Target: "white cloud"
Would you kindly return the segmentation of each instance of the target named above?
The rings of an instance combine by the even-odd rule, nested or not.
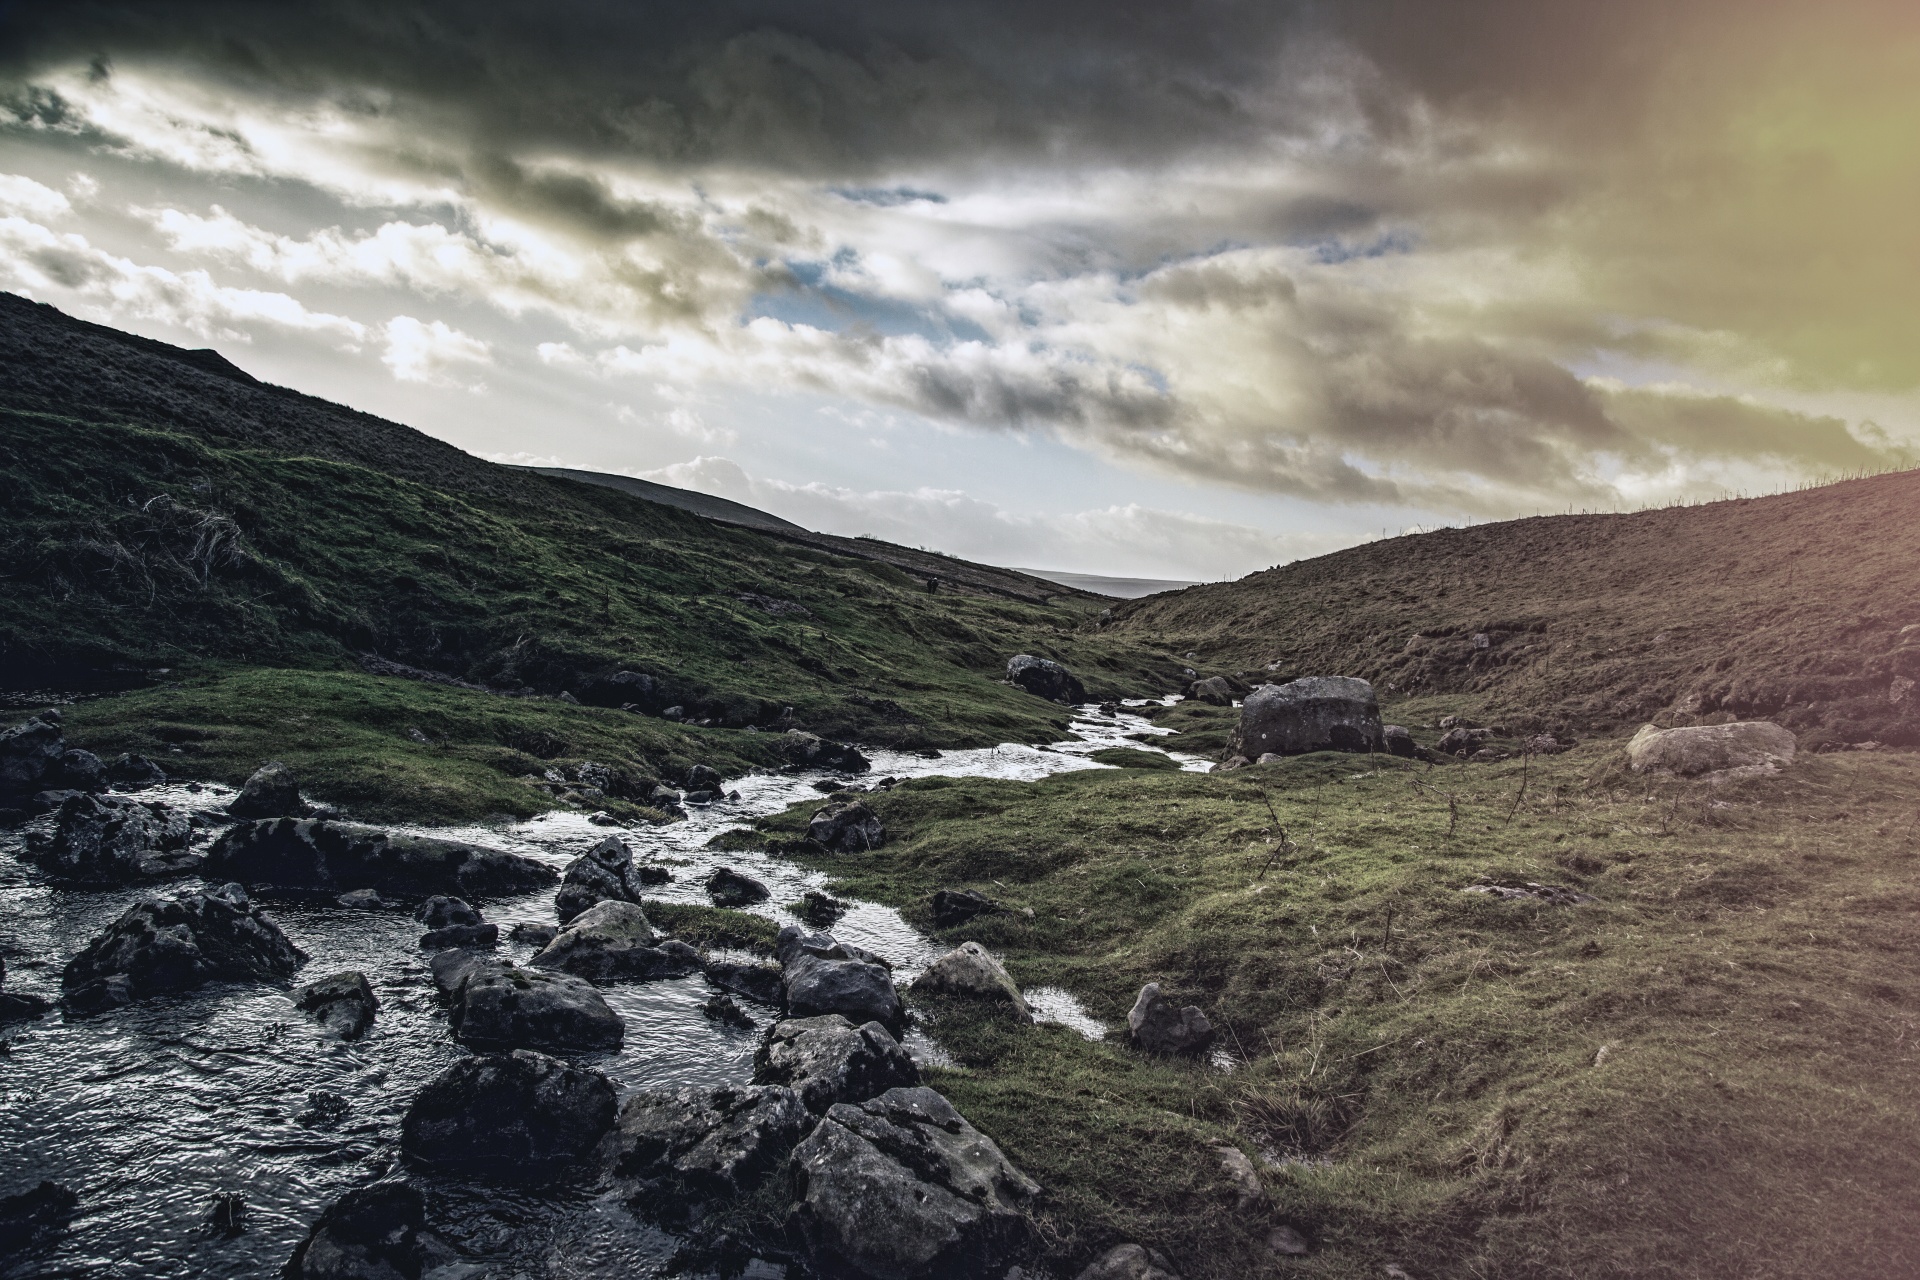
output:
[[[30,218],[43,219],[56,218],[71,211],[71,205],[66,196],[31,179],[20,175],[0,174],[0,210]]]
[[[382,359],[397,380],[447,386],[463,385],[452,371],[461,366],[493,364],[490,345],[436,320],[426,324],[411,316],[400,315],[392,318],[384,328],[386,348]]]

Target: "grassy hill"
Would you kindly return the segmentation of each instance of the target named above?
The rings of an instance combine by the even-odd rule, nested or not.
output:
[[[1108,631],[1199,653],[1207,666],[1259,679],[1334,672],[1372,679],[1389,698],[1460,693],[1517,726],[1607,731],[1714,716],[1775,718],[1815,745],[1822,741],[1920,743],[1920,700],[1897,682],[1920,677],[1920,474],[1903,472],[1769,497],[1618,515],[1544,517],[1383,540],[1246,577],[1116,606]]]

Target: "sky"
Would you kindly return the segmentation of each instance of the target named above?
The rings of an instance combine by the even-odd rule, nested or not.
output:
[[[0,286],[98,322],[222,353],[258,377],[403,421],[487,458],[628,473],[733,498],[830,533],[866,534],[995,563],[1116,575],[1219,579],[1410,529],[1568,510],[1630,510],[1914,464],[1920,441],[1920,12],[1910,0],[1347,0],[866,3],[317,0],[300,3],[0,3]]]

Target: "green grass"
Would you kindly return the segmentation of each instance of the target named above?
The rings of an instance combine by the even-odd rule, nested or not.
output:
[[[1920,1250],[1905,1227],[1920,1205],[1920,1077],[1917,1061],[1920,828],[1913,802],[1920,766],[1911,756],[1808,756],[1783,779],[1727,791],[1626,780],[1611,741],[1546,760],[1428,769],[1385,759],[1319,755],[1225,775],[1091,771],[1029,784],[939,780],[871,797],[890,834],[874,855],[799,855],[832,872],[836,891],[888,900],[931,931],[926,900],[935,888],[980,888],[1013,909],[935,935],[994,947],[1022,985],[1061,984],[1118,1027],[1140,984],[1156,979],[1215,1019],[1235,1071],[1143,1060],[1113,1041],[1090,1044],[1062,1030],[937,1009],[933,1032],[957,1059],[936,1083],[1050,1191],[1041,1225],[1063,1269],[1124,1238],[1162,1247],[1192,1280],[1258,1275],[1378,1276],[1391,1261],[1415,1276],[1888,1276],[1920,1272]],[[1241,1213],[1211,1147],[1223,1141],[1284,1162],[1261,1166],[1272,1208]],[[1460,892],[1481,878],[1575,886],[1599,901],[1564,907]],[[1311,1260],[1280,1265],[1261,1249],[1273,1221],[1295,1223],[1317,1243]],[[770,842],[793,840],[812,805],[762,823]]]

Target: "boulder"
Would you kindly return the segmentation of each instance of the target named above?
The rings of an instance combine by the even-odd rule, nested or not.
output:
[[[1224,677],[1214,676],[1190,682],[1185,693],[1189,699],[1221,707],[1230,707],[1234,700],[1234,692],[1230,683]]]
[[[720,792],[723,788],[724,778],[720,773],[709,766],[697,764],[688,768],[683,777],[684,786],[689,792],[700,791]]]
[[[624,1023],[589,982],[569,974],[518,968],[507,961],[456,949],[438,953],[432,960],[434,980],[450,1002],[449,1020],[453,1036],[468,1047],[487,1052],[526,1048],[559,1053],[618,1049],[624,1041]]]
[[[293,994],[296,1007],[312,1016],[324,1027],[343,1040],[359,1039],[372,1023],[378,1008],[377,998],[363,973],[350,970],[328,976],[298,988]]]
[[[723,992],[713,992],[701,1006],[702,1012],[707,1018],[720,1024],[750,1030],[757,1026],[752,1017],[745,1013],[729,995]]]
[[[803,768],[830,769],[846,773],[865,773],[871,769],[871,762],[854,747],[796,729],[790,729],[779,743],[791,765]]]
[[[941,1095],[926,1087],[895,1088],[865,1103],[834,1105],[795,1150],[790,1164],[794,1199],[788,1222],[824,1271],[883,1280],[941,1280],[1001,1275],[1029,1232],[1024,1212],[1040,1188],[1008,1162],[996,1145],[972,1126]]]
[[[221,888],[170,899],[146,898],[134,904],[67,964],[62,981],[69,1004],[77,1010],[94,1010],[161,993],[187,990],[213,980],[288,980],[308,957],[250,902],[241,885],[229,884]]]
[[[58,785],[64,788],[93,792],[104,792],[109,788],[105,764],[93,752],[77,749],[69,749],[62,752],[55,773]]]
[[[668,878],[663,868],[642,868],[635,864],[631,850],[623,839],[609,835],[568,865],[555,901],[556,912],[562,926],[596,903],[606,901],[641,902],[643,885],[662,883]]]
[[[1025,691],[1047,700],[1072,705],[1083,703],[1088,699],[1084,687],[1063,665],[1053,660],[1022,653],[1009,660],[1006,671],[1009,682]]]
[[[1031,1010],[1001,963],[977,942],[968,941],[937,959],[912,982],[909,988],[919,994],[1010,1004],[1020,1017],[1030,1023],[1034,1020]]]
[[[607,982],[622,978],[642,979],[685,975],[701,969],[701,958],[692,948],[676,940],[662,939],[653,929],[640,906],[622,901],[605,901],[580,914],[529,962],[535,966],[560,970],[590,981]]]
[[[1193,1057],[1205,1052],[1211,1046],[1215,1032],[1210,1022],[1196,1005],[1177,1009],[1162,992],[1158,983],[1148,983],[1142,989],[1128,1016],[1130,1045],[1142,1051],[1160,1055]]]
[[[1254,760],[1263,754],[1293,755],[1326,750],[1363,752],[1384,749],[1383,730],[1377,700],[1372,686],[1364,680],[1332,676],[1303,678],[1279,685],[1264,685],[1254,689],[1243,701],[1241,716],[1225,754]]]
[[[766,900],[772,895],[766,885],[738,871],[723,866],[716,869],[705,881],[706,890],[712,902],[717,906],[735,908]]]
[[[796,928],[783,929],[775,946],[783,969],[783,996],[789,1012],[801,1017],[838,1012],[858,1024],[874,1020],[890,1026],[900,1026],[904,1010],[887,967],[871,954],[839,943],[828,934],[804,935]]]
[[[1746,721],[1661,730],[1652,725],[1643,726],[1626,746],[1630,767],[1635,771],[1683,776],[1724,775],[1730,778],[1767,776],[1792,763],[1798,747],[1793,733],[1769,721]]]
[[[165,784],[168,779],[163,769],[145,756],[134,753],[123,753],[105,766],[105,776],[115,789],[126,792],[130,792]]]
[[[278,761],[270,761],[259,768],[248,778],[237,795],[228,805],[228,812],[236,817],[251,819],[289,818],[304,817],[310,809],[301,798],[297,778],[289,767]]]
[[[941,890],[934,893],[931,900],[931,914],[934,925],[940,928],[953,927],[967,922],[983,914],[998,912],[1001,908],[993,900],[977,890]]]
[[[814,1121],[793,1090],[779,1086],[749,1085],[636,1093],[624,1101],[610,1146],[615,1174],[656,1182],[668,1194],[694,1199],[738,1195],[751,1189],[781,1164]]]
[[[808,838],[828,849],[840,852],[860,852],[878,848],[884,841],[885,829],[877,815],[862,801],[851,800],[830,803],[818,810],[809,821]]]
[[[351,1190],[326,1209],[280,1273],[287,1280],[418,1280],[429,1270],[457,1257],[452,1248],[425,1230],[425,1202],[419,1190],[400,1182],[381,1182]]]
[[[1407,728],[1399,725],[1384,725],[1382,729],[1382,739],[1385,749],[1394,756],[1406,758],[1422,758],[1423,752]]]
[[[1114,1247],[1079,1273],[1075,1280],[1181,1280],[1165,1257],[1158,1252],[1133,1243],[1124,1243]]]
[[[882,1024],[873,1021],[857,1026],[837,1013],[808,1018],[792,1018],[777,1022],[756,1056],[754,1082],[791,1087],[808,1111],[822,1115],[836,1103],[862,1103],[892,1088],[919,1085],[919,1070],[908,1053]]]
[[[422,949],[436,951],[457,947],[481,950],[492,949],[497,945],[499,933],[498,926],[484,921],[480,912],[463,899],[446,895],[435,895],[425,900],[416,913],[416,919],[429,927],[418,943]]]
[[[718,987],[768,1005],[779,1006],[784,1003],[784,983],[782,970],[776,966],[720,960],[708,960],[703,967],[704,975],[709,982]]]
[[[512,1181],[548,1177],[587,1158],[614,1128],[617,1107],[614,1086],[602,1073],[572,1065],[541,1053],[518,1050],[511,1053],[489,1053],[455,1062],[421,1090],[407,1110],[401,1126],[401,1150],[411,1160],[458,1174]]]
[[[366,888],[404,898],[443,894],[471,898],[521,893],[552,884],[558,878],[552,869],[533,858],[453,841],[410,835],[393,835],[362,824],[283,818],[242,823],[226,831],[208,850],[205,874],[263,888],[337,893]]]
[[[669,695],[665,682],[656,676],[629,670],[620,670],[609,675],[596,677],[585,682],[578,696],[580,702],[605,707],[617,707],[647,714],[656,714],[665,707]]]
[[[51,833],[29,832],[23,857],[50,875],[88,884],[117,884],[184,874],[198,869],[203,859],[187,850],[194,832],[188,816],[163,804],[140,802],[120,796],[97,796],[84,791],[72,791],[63,798]]]
[[[60,757],[65,749],[63,734],[57,722],[44,717],[34,717],[0,732],[0,796],[26,796],[55,784]]]

